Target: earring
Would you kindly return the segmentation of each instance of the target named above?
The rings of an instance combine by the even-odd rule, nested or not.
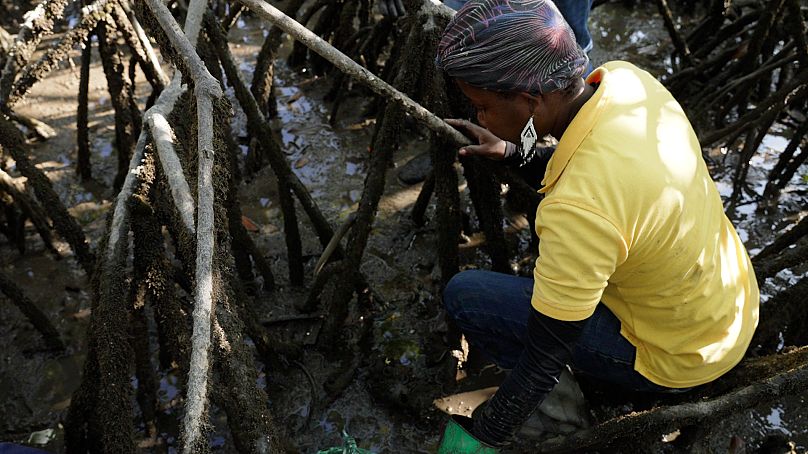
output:
[[[528,120],[520,135],[521,143],[521,148],[524,153],[531,152],[537,141],[537,133],[534,126],[533,122],[533,118],[531,114]]]

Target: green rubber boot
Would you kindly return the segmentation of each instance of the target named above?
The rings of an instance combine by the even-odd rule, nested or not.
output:
[[[445,429],[442,441],[437,454],[499,454],[498,449],[485,444],[474,437],[466,428],[470,426],[471,419],[453,414]]]

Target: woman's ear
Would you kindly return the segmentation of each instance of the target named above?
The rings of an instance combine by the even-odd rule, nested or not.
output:
[[[541,109],[541,104],[544,102],[543,95],[539,94],[535,95],[524,92],[519,93],[520,98],[525,101],[531,115],[534,114],[537,109]]]

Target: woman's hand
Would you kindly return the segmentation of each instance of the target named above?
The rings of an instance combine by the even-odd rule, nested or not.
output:
[[[383,16],[394,18],[394,19],[405,15],[406,11],[403,5],[402,0],[378,0],[377,5],[379,10]]]
[[[499,161],[504,159],[506,154],[507,143],[503,140],[497,137],[486,129],[467,120],[453,119],[444,119],[448,124],[458,129],[477,141],[480,145],[471,145],[465,146],[459,149],[460,156],[480,156]]]

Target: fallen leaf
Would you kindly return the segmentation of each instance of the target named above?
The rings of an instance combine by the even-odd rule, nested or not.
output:
[[[305,166],[309,163],[309,161],[306,157],[299,159],[295,164],[295,168],[298,169],[299,169]]]
[[[80,320],[88,317],[91,313],[91,309],[89,308],[84,308],[75,313],[70,315],[69,317],[76,320]]]
[[[260,231],[260,227],[254,222],[246,216],[244,215],[243,214],[241,218],[242,224],[249,232],[258,232]]]

